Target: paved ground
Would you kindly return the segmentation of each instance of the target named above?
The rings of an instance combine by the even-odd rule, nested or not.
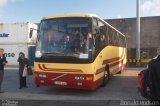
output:
[[[18,72],[16,68],[12,69],[13,68],[7,68],[5,72],[5,76],[3,84],[3,88],[6,92],[2,94],[0,94],[0,99],[6,100],[27,100],[25,102],[23,101],[23,105],[29,105],[26,103],[32,102],[33,105],[39,104],[43,105],[44,104],[49,104],[45,106],[47,106],[54,103],[59,105],[57,106],[69,105],[71,106],[76,104],[76,106],[86,105],[88,106],[92,105],[93,106],[99,105],[100,106],[102,105],[107,106],[116,106],[120,105],[121,100],[132,100],[143,99],[138,92],[137,87],[137,76],[139,72],[143,68],[127,68],[121,73],[123,74],[116,75],[111,78],[108,84],[104,87],[98,88],[97,90],[93,91],[78,90],[72,89],[61,89],[50,87],[38,87],[40,88],[35,87],[34,82],[33,76],[29,76],[27,79],[27,83],[29,87],[29,88],[22,89],[18,89],[19,87],[19,81]],[[38,101],[40,102],[32,101],[28,101],[28,100],[51,100],[53,101]],[[19,101],[20,105],[22,101],[21,102]]]

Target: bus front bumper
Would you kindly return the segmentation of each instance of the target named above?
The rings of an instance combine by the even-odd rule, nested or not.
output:
[[[81,89],[90,90],[94,90],[103,83],[103,78],[101,78],[95,81],[93,81],[94,77],[94,75],[92,74],[82,74],[60,73],[42,73],[36,72],[34,73],[35,75],[35,84],[38,86],[51,86],[61,88],[68,88]]]

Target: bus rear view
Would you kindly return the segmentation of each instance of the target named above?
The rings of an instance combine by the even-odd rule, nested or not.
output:
[[[39,31],[39,35],[37,41],[36,51],[35,66],[34,68],[35,72],[35,84],[38,86],[49,86],[65,88],[69,88],[86,89],[93,90],[100,86],[104,81],[105,74],[103,69],[99,71],[98,75],[97,73],[98,68],[99,66],[99,69],[104,66],[106,66],[104,64],[98,65],[104,60],[100,59],[100,60],[96,58],[95,54],[99,55],[93,52],[95,52],[95,40],[93,34],[93,22],[92,18],[88,15],[82,15],[84,16],[78,15],[61,15],[57,16],[45,17],[41,22]],[[101,62],[99,63],[96,61],[98,61]]]

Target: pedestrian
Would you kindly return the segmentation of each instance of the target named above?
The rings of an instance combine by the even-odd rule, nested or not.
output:
[[[26,81],[26,76],[23,76],[24,68],[29,66],[29,60],[26,58],[24,53],[22,51],[21,53],[20,51],[18,60],[19,64],[19,81],[20,79],[19,83],[20,81],[20,85],[19,89],[26,88],[28,88]]]
[[[151,101],[160,100],[160,47],[158,47],[157,50],[157,56],[150,61],[148,65],[148,69],[150,70],[151,74],[151,82],[152,84],[151,87],[152,85],[151,90],[151,94],[152,96]]]
[[[4,93],[4,91],[2,89],[2,85],[4,74],[4,67],[7,63],[6,58],[4,54],[4,49],[2,48],[0,48],[0,93]]]

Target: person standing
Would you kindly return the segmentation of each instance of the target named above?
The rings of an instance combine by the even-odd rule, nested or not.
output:
[[[2,89],[2,85],[4,74],[4,67],[7,63],[6,58],[4,54],[4,49],[2,48],[0,48],[0,93],[4,93],[4,91]]]
[[[157,56],[150,61],[148,65],[148,68],[151,72],[151,77],[152,87],[150,88],[152,88],[151,92],[152,96],[152,101],[159,100],[160,100],[160,47],[158,48],[157,49]]]
[[[25,59],[25,55],[22,51],[21,53],[20,51],[18,60],[19,64],[19,72],[20,80],[19,78],[20,82],[20,86],[19,89],[26,88],[28,88],[26,81],[26,76],[23,76],[23,74],[24,68],[29,66],[29,61],[26,57]]]

